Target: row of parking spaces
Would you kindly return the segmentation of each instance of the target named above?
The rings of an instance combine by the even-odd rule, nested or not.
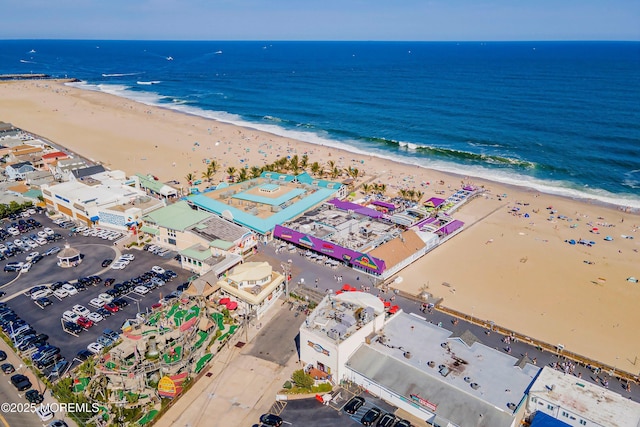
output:
[[[375,423],[376,427],[412,427],[409,421],[397,418],[392,412],[388,411],[386,412],[378,407],[373,403],[368,401],[361,396],[355,396],[348,401],[342,409],[346,413],[350,415],[351,419],[366,426],[370,426]]]

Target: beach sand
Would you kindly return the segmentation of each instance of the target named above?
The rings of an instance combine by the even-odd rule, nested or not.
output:
[[[640,277],[640,217],[611,207],[544,194],[526,188],[512,187],[472,178],[474,184],[483,185],[490,191],[483,197],[473,200],[453,216],[466,222],[465,230],[400,273],[403,279],[398,288],[415,295],[425,288],[436,297],[444,298],[443,305],[551,344],[563,344],[567,349],[634,374],[640,373],[640,347],[635,330],[640,321],[640,285],[625,281],[628,276]],[[52,81],[0,82],[0,119],[50,140],[112,169],[121,169],[128,173],[151,173],[163,181],[176,180],[186,187],[186,174],[193,173],[199,180],[206,168],[205,159],[214,159],[221,165],[214,182],[222,181],[226,167],[261,166],[283,156],[308,154],[310,163],[332,160],[341,168],[355,167],[367,173],[361,180],[387,184],[387,195],[404,188],[426,192],[423,200],[441,191],[449,194],[459,187],[463,177],[324,147],[146,105],[103,93],[80,90]],[[568,245],[564,240],[581,238],[597,242],[594,246]],[[549,221],[550,205],[556,212],[554,221]],[[593,226],[599,227],[600,235],[590,232]],[[620,235],[631,235],[636,239],[624,239]],[[608,234],[614,241],[603,241]],[[568,219],[556,219],[562,214]]]

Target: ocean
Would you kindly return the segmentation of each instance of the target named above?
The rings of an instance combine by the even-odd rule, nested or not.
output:
[[[78,87],[106,92],[147,103],[325,145],[465,175],[531,187],[544,192],[640,208],[640,42],[257,42],[203,41],[197,42],[143,41],[0,40],[0,73],[39,73],[79,79]]]

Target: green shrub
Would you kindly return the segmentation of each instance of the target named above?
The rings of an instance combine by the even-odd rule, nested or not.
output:
[[[292,384],[291,382],[287,380],[284,384],[283,387],[285,389],[290,389],[292,388]]]

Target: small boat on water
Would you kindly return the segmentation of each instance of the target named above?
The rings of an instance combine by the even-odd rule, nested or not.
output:
[[[169,56],[165,58],[167,59],[165,60],[169,61],[173,61],[175,59],[171,56]]]
[[[32,49],[27,53],[36,53],[36,50]]]

